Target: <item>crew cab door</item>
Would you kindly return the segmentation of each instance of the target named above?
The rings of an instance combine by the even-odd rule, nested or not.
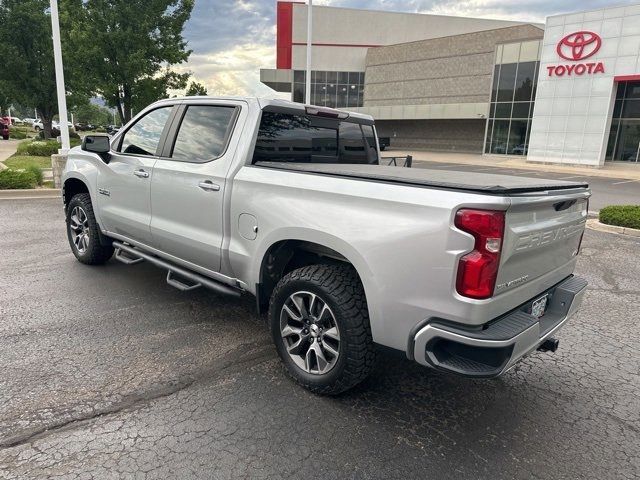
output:
[[[227,101],[197,102],[187,100],[179,107],[161,157],[156,162],[151,183],[151,202],[152,208],[151,231],[156,247],[163,252],[211,271],[220,271],[224,218],[223,203],[226,185],[226,177],[236,150],[231,142],[232,138],[237,142],[239,133],[233,131],[242,110],[242,102]]]
[[[150,111],[139,119],[120,137],[105,169],[101,169],[97,179],[98,195],[98,207],[100,211],[101,227],[111,232],[119,234],[147,245],[153,245],[150,230],[151,212],[150,187],[156,161],[169,125],[173,106],[163,106]]]

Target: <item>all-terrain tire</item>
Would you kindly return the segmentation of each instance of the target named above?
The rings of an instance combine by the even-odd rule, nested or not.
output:
[[[281,279],[274,290],[270,300],[269,319],[273,341],[288,373],[296,382],[315,393],[325,395],[335,395],[345,391],[360,383],[370,374],[375,362],[376,352],[372,338],[365,292],[355,269],[350,265],[313,265],[294,270]],[[284,304],[290,296],[297,292],[310,292],[316,295],[331,309],[340,333],[339,354],[334,366],[327,372],[322,374],[307,372],[295,363],[289,354],[281,333],[281,314]]]
[[[79,262],[89,265],[98,265],[106,263],[112,256],[114,252],[113,246],[102,245],[100,241],[99,227],[96,221],[92,206],[90,194],[86,193],[81,193],[73,196],[68,205],[66,215],[67,236],[73,253]],[[74,241],[73,230],[73,226],[78,224],[77,216],[73,218],[74,212],[78,213],[81,210],[86,216],[86,221],[82,218],[84,224],[86,224],[86,229],[82,231],[86,233],[86,238],[87,242],[80,247]]]

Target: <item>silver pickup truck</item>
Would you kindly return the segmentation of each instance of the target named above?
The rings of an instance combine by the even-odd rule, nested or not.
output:
[[[498,377],[533,350],[554,351],[558,343],[552,336],[579,307],[587,283],[573,274],[584,231],[590,193],[587,184],[485,174],[382,166],[373,118],[364,115],[282,101],[251,98],[192,97],[162,101],[149,106],[113,136],[86,136],[81,147],[71,149],[63,178],[63,196],[70,247],[79,261],[94,266],[115,258],[129,265],[146,261],[167,270],[167,283],[183,291],[204,286],[228,295],[253,294],[259,311],[266,311],[274,344],[290,376],[316,393],[336,394],[356,385],[368,375],[375,361],[376,344],[403,351],[409,359],[436,370],[474,377]]]

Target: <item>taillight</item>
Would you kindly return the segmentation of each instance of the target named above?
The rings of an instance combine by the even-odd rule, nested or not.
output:
[[[486,299],[493,295],[496,282],[504,233],[505,215],[503,211],[467,209],[461,209],[456,213],[455,226],[460,229],[474,236],[475,240],[474,250],[461,258],[459,262],[456,289],[459,294],[468,297],[478,299]]]

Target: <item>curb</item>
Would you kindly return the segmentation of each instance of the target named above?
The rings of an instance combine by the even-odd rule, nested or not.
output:
[[[20,189],[0,190],[0,200],[23,199],[32,199],[55,198],[61,198],[61,189],[42,189]]]
[[[640,229],[610,225],[602,223],[597,219],[587,219],[587,227],[593,230],[604,232],[631,236],[640,238]]]

